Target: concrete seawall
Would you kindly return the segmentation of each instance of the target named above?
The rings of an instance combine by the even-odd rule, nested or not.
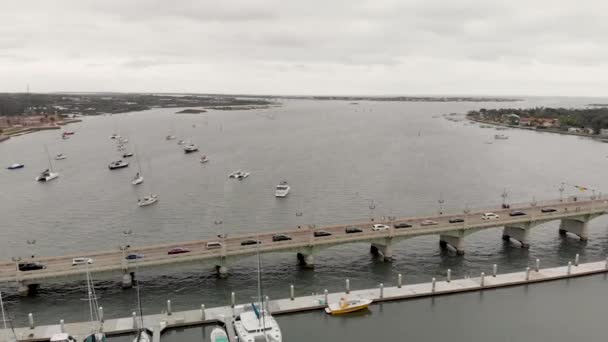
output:
[[[495,264],[487,273],[481,273],[479,277],[460,279],[451,279],[450,271],[441,279],[432,279],[430,283],[412,284],[403,284],[403,277],[399,274],[393,287],[379,284],[377,288],[360,290],[350,290],[350,282],[346,279],[344,292],[330,293],[325,292],[319,295],[294,297],[294,290],[290,287],[290,298],[266,301],[266,305],[274,315],[278,315],[323,309],[326,302],[337,302],[341,297],[373,299],[374,303],[453,294],[529,284],[599,274],[608,272],[608,260],[578,265],[578,256],[566,266],[541,269],[539,260],[531,267],[522,272],[499,274]],[[144,316],[144,326],[155,333],[155,341],[159,340],[161,331],[166,328],[218,323],[227,320],[243,311],[248,304],[236,304],[236,293],[228,306],[207,309],[201,303],[201,307],[193,310],[177,312],[171,312],[171,304],[169,299],[163,313]],[[14,329],[20,341],[41,341],[48,340],[52,334],[64,331],[81,339],[90,331],[90,322],[81,322],[42,326],[35,326],[35,313],[30,316],[30,326]],[[104,320],[103,329],[108,335],[128,333],[136,329],[138,320],[133,316],[122,318]],[[10,336],[8,331],[0,330],[0,337]],[[375,310],[373,304],[370,310]]]

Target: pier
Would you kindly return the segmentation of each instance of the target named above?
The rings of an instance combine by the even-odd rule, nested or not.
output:
[[[237,263],[241,259],[250,257],[258,253],[268,253],[285,252],[294,254],[294,263],[296,259],[305,267],[314,268],[316,255],[334,246],[355,243],[368,243],[370,252],[389,262],[394,258],[393,245],[409,238],[427,235],[437,235],[441,247],[452,248],[457,256],[465,253],[465,237],[481,230],[503,227],[502,239],[514,241],[516,247],[529,248],[529,236],[531,229],[544,223],[560,220],[559,234],[570,235],[582,240],[587,240],[589,221],[608,212],[608,200],[594,196],[590,198],[573,198],[510,205],[509,208],[491,208],[468,210],[458,214],[438,214],[430,216],[404,217],[386,217],[347,224],[322,227],[305,227],[288,230],[237,235],[212,239],[146,246],[131,247],[127,249],[51,257],[37,257],[32,260],[44,264],[47,268],[33,271],[18,271],[18,261],[5,261],[0,263],[0,283],[17,284],[19,293],[23,295],[48,281],[61,281],[82,280],[87,270],[97,279],[105,277],[119,279],[124,287],[131,286],[136,269],[162,268],[181,264],[208,265],[214,267],[221,276],[229,274],[230,265]],[[94,264],[72,266],[72,259],[76,257],[89,257],[94,259]],[[184,247],[190,249],[188,253],[169,255],[168,250],[175,247]],[[132,253],[144,254],[142,259],[126,260],[125,256]],[[273,241],[273,235],[284,234],[291,240]],[[372,224],[385,224],[388,228],[378,231],[372,230]],[[207,242],[221,242],[220,248],[207,248]],[[482,217],[487,212],[496,213],[499,218],[489,219]],[[357,233],[347,233],[347,227],[358,227],[362,231]],[[253,244],[243,245],[245,240],[254,240]],[[407,227],[399,228],[399,223],[407,223]],[[520,213],[516,216],[511,216],[515,211]],[[330,234],[314,234],[320,231]],[[260,241],[259,247],[254,242]]]
[[[327,302],[338,302],[341,297],[373,299],[373,305],[369,308],[374,311],[375,305],[385,302],[487,290],[518,285],[529,285],[537,283],[604,273],[608,273],[608,260],[582,264],[578,264],[578,255],[565,266],[540,269],[540,260],[536,260],[535,264],[521,272],[499,274],[496,264],[487,272],[482,272],[479,277],[460,279],[452,279],[449,269],[441,279],[432,278],[430,282],[417,284],[404,284],[402,275],[398,275],[393,285],[378,284],[375,289],[351,290],[349,281],[345,280],[344,291],[333,293],[324,292],[318,295],[295,297],[291,287],[289,289],[290,297],[276,300],[266,299],[264,304],[273,315],[278,315],[325,309]],[[229,329],[232,318],[244,310],[250,304],[246,303],[237,304],[238,294],[234,294],[232,302],[223,307],[207,308],[202,304],[199,308],[186,311],[172,312],[169,299],[165,312],[159,314],[145,315],[143,321],[144,327],[153,332],[154,341],[159,342],[163,329],[208,324],[225,324]],[[65,332],[81,338],[90,332],[90,322],[80,322],[66,323],[62,320],[55,325],[37,326],[35,322],[35,314],[31,312],[29,326],[14,329],[19,341],[46,341],[55,333]],[[103,320],[103,331],[108,335],[132,333],[138,328],[138,318],[134,314],[129,317]],[[0,329],[0,336],[11,336],[12,332]],[[103,318],[103,309],[99,308],[101,315]]]

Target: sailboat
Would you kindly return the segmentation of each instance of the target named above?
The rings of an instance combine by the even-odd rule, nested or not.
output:
[[[87,282],[87,289],[89,305],[90,314],[92,327],[92,331],[84,340],[84,342],[106,342],[107,340],[105,335],[102,331],[102,324],[99,315],[97,298],[95,292],[93,284],[88,267],[87,268],[86,276]]]
[[[143,183],[144,179],[142,173],[141,166],[139,161],[138,154],[135,154],[138,167],[138,171],[134,178],[133,177],[132,183],[133,185],[137,185]]]
[[[235,320],[233,325],[239,341],[282,342],[282,336],[280,328],[277,322],[263,305],[261,270],[261,258],[258,243],[257,247],[258,263],[258,307],[255,303],[251,303],[251,310],[247,310],[241,313]]]
[[[139,325],[137,333],[137,335],[133,341],[134,342],[151,342],[151,338],[149,332],[144,326],[143,317],[143,310],[141,304],[140,292],[139,281],[135,279],[136,285],[136,289],[138,306],[139,318]]]
[[[47,182],[52,180],[58,177],[59,173],[53,171],[53,169],[51,159],[49,154],[48,149],[45,144],[45,149],[47,156],[49,164],[49,168],[43,171],[36,179],[36,181],[41,182]]]
[[[0,311],[1,311],[4,330],[8,336],[6,336],[6,341],[10,342],[14,342],[18,341],[16,334],[12,325],[12,322],[9,321],[11,328],[12,336],[10,336],[9,330],[7,328],[7,320],[5,315],[5,311],[3,303],[1,291],[0,294]]]
[[[210,337],[211,341],[214,342],[229,342],[229,340],[225,330],[223,328],[219,327],[215,327],[211,332]]]

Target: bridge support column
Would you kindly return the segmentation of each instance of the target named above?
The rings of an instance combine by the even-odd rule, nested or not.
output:
[[[121,283],[121,287],[124,289],[128,289],[132,287],[133,286],[134,274],[135,276],[134,272],[132,272],[130,273],[125,271],[125,272],[122,277]]]
[[[559,231],[561,235],[566,235],[566,232],[569,232],[578,236],[581,241],[588,241],[588,220],[564,219],[562,219],[560,224]]]
[[[378,256],[382,257],[383,261],[389,262],[393,261],[392,239],[386,239],[386,241],[382,243],[372,243],[370,247],[370,251],[374,256]]]
[[[448,245],[452,246],[456,251],[457,255],[463,255],[465,254],[464,245],[464,239],[463,237],[459,237],[447,235],[440,235],[440,246],[443,248],[447,248]]]
[[[19,295],[24,297],[27,296],[31,295],[35,295],[39,286],[39,284],[25,284],[24,282],[20,281],[18,283],[18,287],[17,291]]]
[[[306,268],[312,269],[315,267],[314,260],[314,254],[312,250],[312,249],[308,252],[298,252],[297,255],[298,260],[300,265]]]
[[[502,235],[503,240],[508,241],[511,239],[518,241],[521,245],[522,248],[529,248],[529,231],[527,228],[516,226],[505,226],[503,232],[503,237]]]
[[[228,276],[229,270],[228,264],[226,259],[225,257],[221,257],[219,263],[215,267],[217,274],[219,277],[224,278]]]

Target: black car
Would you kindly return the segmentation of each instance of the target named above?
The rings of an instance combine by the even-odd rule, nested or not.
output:
[[[40,263],[36,262],[30,262],[26,263],[19,263],[18,267],[20,271],[28,271],[44,269],[46,268],[46,266]]]
[[[412,225],[408,223],[396,223],[394,226],[395,229],[408,228],[412,227]]]
[[[352,233],[360,233],[364,231],[361,228],[357,227],[348,227],[345,229],[345,233],[349,234]]]
[[[450,220],[449,218],[449,223],[460,223],[464,222],[464,219],[462,218],[451,218]]]
[[[331,236],[332,234],[326,231],[315,231],[314,234],[315,237],[318,237]]]
[[[513,211],[509,213],[509,216],[523,216],[527,214],[521,211]]]
[[[292,240],[292,238],[284,234],[276,234],[278,235],[273,235],[272,240],[273,242],[282,241]]]
[[[243,246],[250,245],[261,244],[261,241],[257,240],[250,239],[246,240],[245,240],[240,243]]]
[[[557,211],[557,209],[551,208],[542,208],[541,211],[543,213],[548,213]]]

